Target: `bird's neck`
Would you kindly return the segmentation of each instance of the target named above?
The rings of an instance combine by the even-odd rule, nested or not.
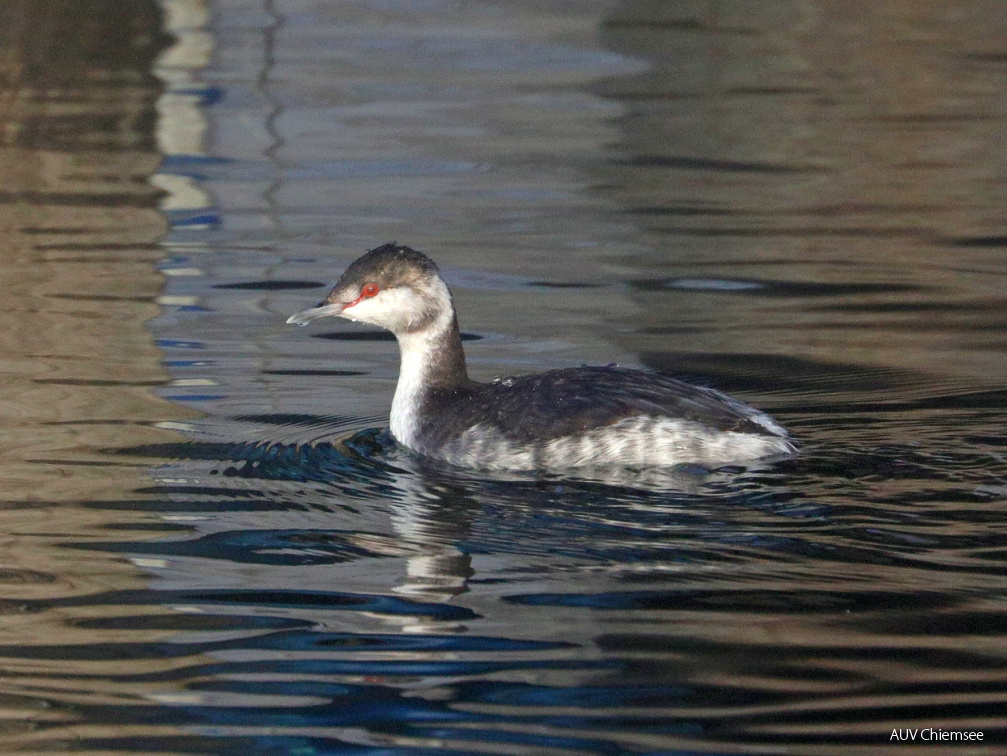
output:
[[[416,438],[424,405],[433,391],[448,391],[465,386],[469,382],[459,328],[453,308],[447,308],[437,319],[421,330],[395,334],[400,347],[401,361],[399,377],[391,408],[390,427],[393,436],[407,447],[416,448]]]

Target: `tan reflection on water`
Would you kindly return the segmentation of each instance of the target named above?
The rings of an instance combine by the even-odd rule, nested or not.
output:
[[[160,161],[151,134],[158,86],[147,71],[163,40],[159,32],[160,17],[151,2],[88,3],[9,0],[0,5],[0,286],[0,369],[3,375],[0,438],[0,544],[0,664],[3,668],[5,703],[0,717],[6,750],[28,746],[37,722],[74,722],[68,703],[142,702],[128,686],[109,682],[108,675],[164,668],[180,663],[156,659],[89,659],[68,646],[152,642],[165,633],[86,629],[76,623],[97,617],[152,614],[150,607],[73,603],[75,597],[148,587],[149,580],[126,559],[61,544],[117,540],[116,528],[129,527],[129,537],[155,520],[116,503],[144,497],[138,490],[151,485],[148,460],[110,455],[102,450],[176,439],[173,433],[153,427],[156,422],[184,419],[181,409],[156,397],[153,388],[167,381],[159,353],[142,323],[158,313],[156,299],[163,285],[154,265],[161,255],[156,241],[166,228],[157,208],[158,192],[146,182]]]
[[[618,148],[627,159],[604,176],[610,194],[639,218],[644,255],[632,261],[634,274],[642,266],[659,275],[698,279],[732,270],[738,279],[824,284],[816,290],[764,296],[698,291],[640,296],[654,324],[653,333],[633,339],[638,351],[660,350],[680,332],[683,348],[700,353],[760,353],[875,367],[907,369],[956,380],[995,382],[1007,369],[1003,338],[1007,300],[1003,260],[1007,237],[1003,211],[1007,197],[1003,137],[1007,128],[1007,5],[994,2],[847,2],[795,0],[767,5],[734,1],[712,4],[665,3],[658,0],[626,0],[603,24],[602,41],[611,49],[650,64],[647,73],[604,83],[601,93],[624,104]]]

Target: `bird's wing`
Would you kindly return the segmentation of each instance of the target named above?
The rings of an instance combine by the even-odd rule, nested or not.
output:
[[[669,417],[695,422],[720,430],[779,436],[786,432],[766,415],[717,391],[692,385],[656,373],[613,367],[581,367],[554,371],[509,379],[477,387],[463,401],[446,404],[442,423],[457,428],[480,424],[491,425],[513,441],[528,442],[575,435],[634,416]]]

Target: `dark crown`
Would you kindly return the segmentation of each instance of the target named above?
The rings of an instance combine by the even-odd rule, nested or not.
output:
[[[371,250],[351,264],[342,275],[339,284],[343,286],[352,283],[375,282],[383,287],[411,283],[420,278],[438,274],[438,269],[432,260],[422,253],[407,246],[394,243],[388,243]]]

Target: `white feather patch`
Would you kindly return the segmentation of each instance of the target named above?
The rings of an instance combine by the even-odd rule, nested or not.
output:
[[[490,425],[478,424],[469,428],[439,449],[419,449],[424,453],[455,465],[485,469],[558,471],[581,467],[701,465],[710,468],[751,461],[766,457],[794,453],[795,447],[786,437],[715,430],[696,422],[672,418],[640,416],[627,418],[616,423],[581,434],[553,439],[543,444],[517,442],[509,439]]]

